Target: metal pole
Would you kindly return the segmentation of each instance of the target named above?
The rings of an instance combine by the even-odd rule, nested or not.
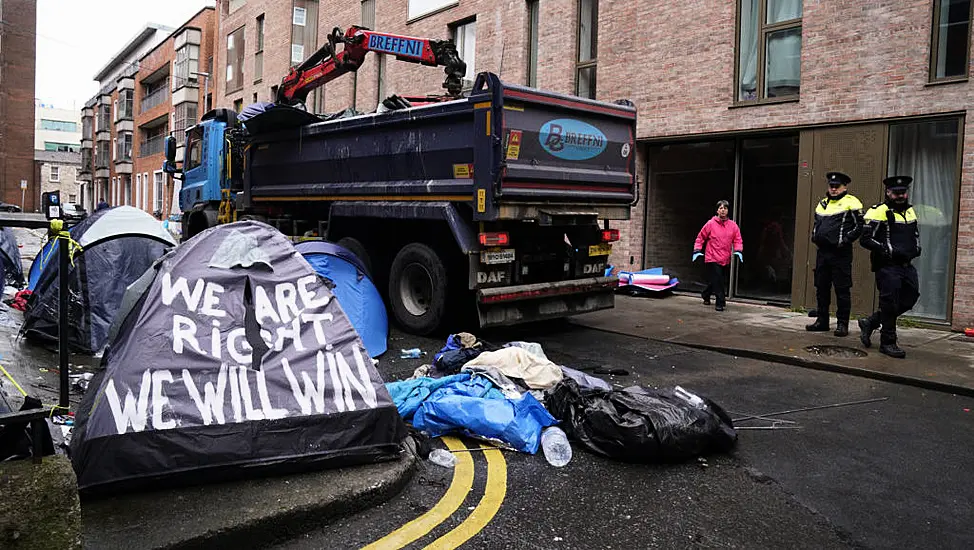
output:
[[[69,318],[68,314],[69,300],[69,243],[68,239],[58,236],[59,252],[59,273],[58,277],[59,285],[58,334],[60,389],[59,405],[65,408],[69,407],[68,336]]]
[[[751,415],[738,418],[732,419],[734,423],[757,418],[778,416],[800,412],[819,410],[879,402],[888,400],[888,397],[883,397],[856,401],[839,403],[801,408],[775,412],[767,413],[760,415]]]

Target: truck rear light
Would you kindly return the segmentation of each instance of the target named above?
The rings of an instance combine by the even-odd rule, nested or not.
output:
[[[617,242],[620,238],[620,231],[617,229],[607,229],[601,231],[601,238],[602,242]]]
[[[508,246],[510,243],[509,234],[506,232],[486,232],[479,234],[479,241],[482,246],[496,247],[497,246]]]

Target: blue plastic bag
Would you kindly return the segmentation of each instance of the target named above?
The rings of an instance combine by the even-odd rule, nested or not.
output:
[[[502,397],[474,397],[440,390],[421,404],[413,418],[414,427],[436,437],[458,430],[467,432],[472,435],[501,440],[519,451],[535,454],[538,450],[542,429],[558,423],[531,394],[526,394],[520,399],[512,400]]]

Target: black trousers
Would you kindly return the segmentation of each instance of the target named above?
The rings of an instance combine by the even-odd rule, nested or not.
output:
[[[716,299],[716,307],[725,307],[724,271],[727,266],[716,263],[709,262],[704,265],[707,271],[707,276],[708,286],[702,291],[702,296],[705,300],[709,300],[710,296],[714,295]]]
[[[880,268],[875,274],[877,287],[879,291],[879,309],[870,318],[870,324],[874,327],[881,325],[881,342],[885,344],[896,344],[896,318],[913,308],[920,297],[917,271],[911,264],[903,266],[889,266]]]
[[[831,291],[834,286],[837,301],[836,320],[848,323],[851,309],[851,297],[853,252],[851,246],[838,249],[832,248],[818,248],[816,256],[816,263],[814,271],[814,282],[816,289],[818,319],[828,320],[831,301]]]

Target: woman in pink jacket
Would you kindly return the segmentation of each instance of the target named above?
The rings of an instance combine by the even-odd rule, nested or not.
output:
[[[708,221],[699,232],[694,245],[692,262],[704,256],[708,279],[708,286],[703,290],[702,295],[705,304],[709,306],[711,294],[715,295],[716,299],[715,311],[723,311],[725,307],[724,270],[730,264],[732,256],[736,256],[742,263],[743,243],[739,227],[736,223],[728,218],[729,204],[727,200],[722,200],[717,203],[717,215]]]

